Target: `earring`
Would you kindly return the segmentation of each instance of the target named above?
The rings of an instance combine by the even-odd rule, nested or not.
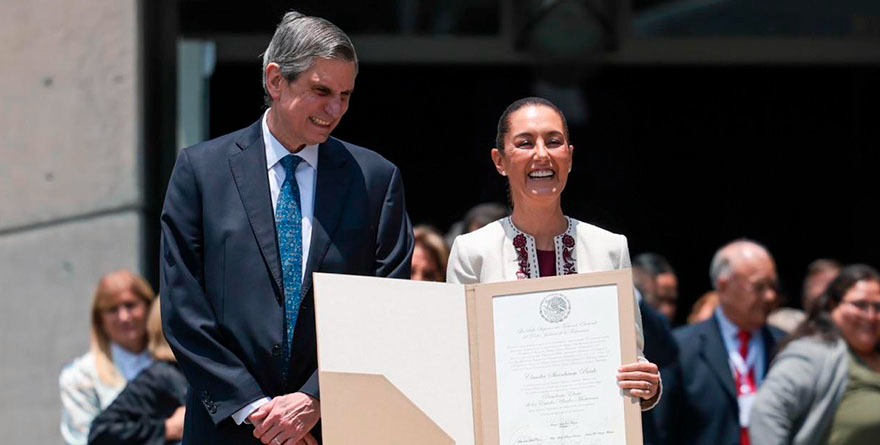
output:
[[[502,171],[499,173],[503,176],[507,176],[507,175],[506,171]]]

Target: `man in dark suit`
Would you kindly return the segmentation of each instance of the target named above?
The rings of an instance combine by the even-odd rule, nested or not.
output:
[[[643,334],[645,339],[644,354],[648,361],[657,365],[662,374],[663,369],[673,366],[678,358],[678,348],[672,333],[672,329],[668,320],[647,303],[644,297],[640,292],[638,305],[641,313]],[[643,441],[645,445],[664,445],[663,439],[658,428],[654,410],[642,411],[642,419]]]
[[[669,320],[670,325],[676,324],[676,317],[678,294],[678,278],[670,263],[661,255],[651,252],[647,252],[637,255],[632,261],[634,284],[641,293],[648,304]]]
[[[777,295],[777,274],[774,261],[766,248],[751,240],[739,239],[719,248],[712,261],[709,275],[718,294],[720,304],[712,318],[699,324],[678,328],[673,332],[679,347],[678,363],[661,371],[664,384],[664,393],[655,411],[666,443],[686,445],[690,444],[749,445],[747,433],[749,415],[756,391],[766,374],[774,348],[784,335],[782,331],[766,325],[767,315]]]
[[[348,108],[358,67],[356,53],[347,35],[327,20],[290,12],[283,17],[263,57],[263,82],[269,108],[259,121],[244,129],[182,150],[169,183],[162,215],[161,278],[162,317],[167,338],[191,387],[186,406],[184,444],[239,444],[312,445],[320,442],[320,413],[312,271],[408,279],[413,248],[412,228],[405,210],[403,187],[398,167],[371,151],[329,136]]]

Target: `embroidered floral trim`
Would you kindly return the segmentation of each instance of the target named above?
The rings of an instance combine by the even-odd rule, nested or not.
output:
[[[522,233],[518,233],[513,240],[513,244],[517,254],[518,270],[516,274],[518,279],[527,279],[530,275],[529,255],[528,250],[526,247],[527,243],[526,237]]]
[[[517,270],[516,275],[517,279],[525,279],[532,278],[532,271],[535,270],[537,278],[537,253],[534,247],[534,242],[528,242],[532,237],[520,231],[512,224],[512,220],[509,216],[505,222],[510,226],[515,234],[512,241],[517,257]],[[575,250],[576,241],[573,235],[574,229],[570,219],[566,218],[569,222],[567,231],[555,237],[556,275],[569,275],[577,273],[577,264]]]
[[[574,259],[574,250],[575,242],[574,238],[567,233],[562,234],[562,244],[563,246],[561,250],[562,264],[563,275],[570,275],[576,273],[576,262]]]

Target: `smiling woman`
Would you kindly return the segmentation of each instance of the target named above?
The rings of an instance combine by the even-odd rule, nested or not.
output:
[[[619,269],[631,267],[626,237],[566,216],[561,209],[561,197],[571,171],[573,150],[565,117],[553,103],[541,97],[530,97],[514,101],[499,118],[496,146],[490,151],[497,173],[507,177],[513,214],[456,238],[453,244],[447,269],[447,282],[467,284],[504,281]],[[642,409],[650,409],[658,402],[662,390],[657,366],[644,358],[641,318],[636,305],[635,324],[639,361],[619,368],[618,385],[635,397],[642,398]]]
[[[830,443],[838,445],[875,443],[880,431],[880,413],[876,408],[880,402],[880,289],[880,274],[870,266],[857,264],[845,267],[811,308],[808,319],[797,328],[788,341],[780,346],[781,350],[757,396],[749,430],[753,443],[806,445]]]
[[[127,270],[120,270],[105,275],[99,282],[93,299],[91,311],[91,344],[89,352],[77,358],[62,370],[59,380],[62,409],[61,432],[66,444],[86,444],[91,421],[116,398],[127,382],[152,363],[151,355],[147,349],[147,316],[155,296],[153,289],[142,278]]]

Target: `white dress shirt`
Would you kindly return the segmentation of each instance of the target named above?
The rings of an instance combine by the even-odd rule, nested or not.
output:
[[[300,194],[300,206],[301,212],[303,257],[301,277],[304,278],[306,265],[309,254],[313,220],[318,162],[318,145],[309,145],[293,155],[303,158],[296,168],[295,175]],[[273,208],[273,213],[275,211],[282,184],[286,178],[286,172],[280,161],[284,157],[291,154],[275,137],[268,128],[266,113],[262,119],[262,134],[266,153],[267,171]],[[233,420],[239,425],[246,421],[248,416],[262,406],[269,402],[272,398],[264,397],[249,404],[232,415]]]
[[[318,145],[309,145],[293,155],[302,158],[304,162],[300,162],[296,168],[295,175],[300,194],[300,206],[302,219],[303,275],[309,254],[312,229],[318,161]],[[286,177],[286,171],[279,161],[284,157],[291,154],[271,133],[268,128],[266,116],[265,114],[262,121],[262,131],[265,148],[271,197],[274,212],[276,207],[281,187]]]
[[[735,373],[733,353],[739,356],[740,346],[740,341],[738,335],[740,329],[724,315],[722,308],[718,307],[715,312],[715,316],[719,324],[724,344],[730,358],[731,374]],[[755,384],[758,388],[765,377],[765,349],[761,329],[752,332],[749,344],[749,357],[744,359],[748,365],[754,366],[755,378]]]

